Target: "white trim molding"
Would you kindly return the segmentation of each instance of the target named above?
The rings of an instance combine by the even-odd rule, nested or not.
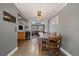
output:
[[[73,56],[61,47],[60,49],[62,52],[68,56]]]
[[[50,20],[56,16],[62,9],[68,5],[68,3],[64,3],[61,7],[57,9],[55,13],[54,12],[51,18],[50,16],[50,19],[48,20]]]
[[[19,48],[17,47],[15,48],[8,54],[7,55],[7,56],[11,56],[14,52],[17,52],[15,51]]]
[[[69,4],[67,3],[63,4],[59,9],[58,8],[55,14],[53,15],[55,15],[59,12],[66,6]]]

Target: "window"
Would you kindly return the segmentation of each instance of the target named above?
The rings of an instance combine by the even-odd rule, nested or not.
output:
[[[59,24],[59,16],[57,16],[52,19],[51,20],[51,24],[55,25],[53,24]]]
[[[44,31],[45,30],[45,26],[43,25],[32,25],[31,29],[33,30],[31,31]]]

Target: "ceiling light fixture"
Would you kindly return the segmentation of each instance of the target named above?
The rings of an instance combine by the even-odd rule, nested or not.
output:
[[[42,18],[42,12],[41,11],[37,11],[37,17],[40,21]]]
[[[44,22],[41,22],[41,24],[44,24]]]
[[[32,22],[32,24],[35,24],[35,22]]]

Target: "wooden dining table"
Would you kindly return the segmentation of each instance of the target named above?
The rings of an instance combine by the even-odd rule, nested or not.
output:
[[[42,48],[38,47],[43,50],[44,46],[43,48],[43,44],[45,44],[49,46],[50,43],[49,40],[52,36],[53,39],[51,40],[55,40],[55,41],[62,38],[63,37],[59,37],[53,36],[50,34],[43,34],[42,36],[38,37],[40,44],[41,42],[41,47]],[[48,53],[49,53],[47,50],[45,51]],[[47,43],[44,43],[45,42]],[[48,47],[48,49],[49,49],[49,48]]]
[[[40,39],[48,39],[49,38],[49,34],[42,34],[44,35],[37,37]]]

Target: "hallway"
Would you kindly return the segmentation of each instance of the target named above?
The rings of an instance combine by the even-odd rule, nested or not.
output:
[[[38,42],[39,44],[37,37],[32,37],[32,39],[24,41],[20,41],[18,46],[18,50],[12,55],[15,56],[53,56],[53,54],[40,53],[39,52],[39,47]],[[64,56],[64,55],[61,51],[61,55],[59,56]]]
[[[27,55],[25,56],[35,55],[39,55],[39,53],[38,42],[37,38],[33,38],[33,39],[25,41],[20,41],[18,46],[18,50],[16,51],[14,55],[19,56],[23,56]]]
[[[34,39],[24,41],[20,41],[18,46],[18,50],[16,51],[14,55],[17,56],[33,56],[40,55],[39,52],[38,42],[37,38],[32,38]]]
[[[60,56],[64,56],[64,54],[67,56],[79,56],[79,45],[78,47],[79,43],[79,26],[78,28],[79,22],[79,3],[75,4],[77,3],[0,3],[0,56],[13,56],[11,55],[16,56],[52,56],[50,55],[54,56],[54,52],[53,54],[48,53],[47,54],[45,53],[39,53],[39,42],[37,38],[38,37],[33,37],[29,40],[25,40],[28,39],[29,39],[30,34],[39,36],[43,36],[44,37],[45,38],[48,36],[44,36],[43,35],[43,33],[52,34],[58,33],[57,34],[57,35],[52,36],[52,38],[53,36],[52,41],[55,36],[55,38],[59,37],[59,40],[62,36],[62,41],[60,45],[61,46],[57,45],[56,46],[55,48],[57,47],[61,49],[61,51],[62,51]],[[43,39],[40,45],[42,49],[42,50],[46,50],[44,48],[46,48],[47,53],[49,49],[51,50],[55,50],[49,48],[49,46],[51,47],[52,45],[52,48],[54,44],[50,45],[46,43],[43,42]],[[44,47],[43,47],[44,43],[46,45],[48,45],[48,47]],[[57,42],[56,43],[56,39],[55,42],[55,43],[59,44],[58,43],[61,41]],[[61,36],[59,35],[60,33],[61,35]],[[48,37],[48,38],[51,36],[51,35]],[[49,40],[48,42],[50,43]],[[42,35],[40,35],[41,33]],[[19,40],[20,40],[21,40],[20,42]],[[18,40],[19,42],[18,44]],[[18,51],[17,49],[18,47]]]

